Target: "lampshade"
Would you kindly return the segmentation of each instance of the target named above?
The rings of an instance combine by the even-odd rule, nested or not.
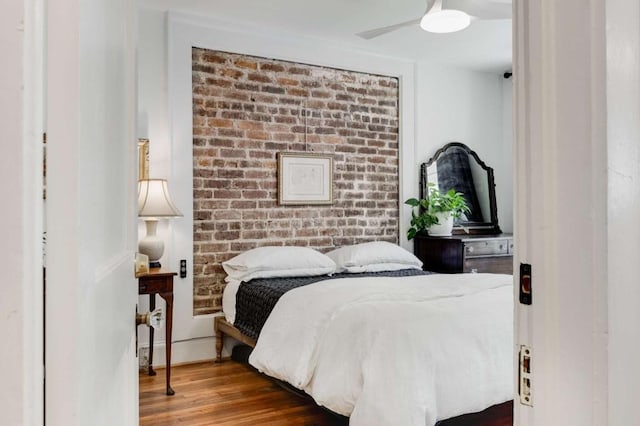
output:
[[[169,194],[167,182],[165,179],[143,179],[138,182],[138,217],[154,217],[158,218],[167,217],[182,217],[182,214],[173,203]]]
[[[145,219],[146,229],[146,235],[139,243],[139,252],[149,257],[149,266],[153,268],[159,268],[161,265],[159,261],[164,251],[164,241],[157,234],[157,230],[158,218],[166,218],[179,217],[183,216],[182,214],[173,203],[169,194],[167,181],[163,179],[141,179],[138,184],[138,216]]]
[[[421,28],[426,31],[436,33],[448,33],[462,30],[463,29],[470,25],[471,17],[463,11],[451,9],[447,9],[443,10],[431,10],[422,17],[420,24]]]

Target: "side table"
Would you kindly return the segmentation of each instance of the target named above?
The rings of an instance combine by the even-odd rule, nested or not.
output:
[[[166,345],[165,349],[166,355],[166,395],[173,395],[175,393],[170,385],[171,365],[171,347],[172,325],[173,297],[173,278],[177,273],[164,270],[160,268],[151,268],[149,273],[143,274],[138,276],[138,295],[149,294],[149,299],[150,311],[155,310],[155,295],[157,294],[165,300],[166,304],[166,318],[165,333]],[[157,374],[152,368],[153,360],[154,334],[154,328],[150,326],[150,337],[149,356],[148,375],[153,376]]]

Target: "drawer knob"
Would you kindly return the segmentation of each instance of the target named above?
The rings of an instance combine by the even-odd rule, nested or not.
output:
[[[472,246],[468,246],[467,248],[467,252],[472,253],[474,250]]]

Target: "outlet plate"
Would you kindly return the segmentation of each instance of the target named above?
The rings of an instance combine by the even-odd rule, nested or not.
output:
[[[148,370],[149,362],[149,348],[147,347],[140,347],[138,350],[139,370],[144,371]]]
[[[180,267],[179,274],[180,278],[186,278],[187,276],[187,261],[186,259],[182,259],[181,261],[180,259]]]
[[[521,345],[519,353],[519,387],[520,403],[529,406],[533,406],[532,391],[532,355],[531,348],[525,345]]]

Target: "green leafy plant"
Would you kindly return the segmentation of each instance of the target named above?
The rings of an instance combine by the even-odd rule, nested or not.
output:
[[[451,189],[444,193],[439,191],[434,183],[428,183],[428,197],[422,199],[410,198],[404,203],[413,207],[412,213],[411,226],[407,232],[408,239],[413,239],[417,234],[425,231],[431,226],[439,223],[436,213],[450,212],[454,218],[458,218],[464,213],[471,212],[462,193]],[[419,208],[416,214],[415,207]]]

